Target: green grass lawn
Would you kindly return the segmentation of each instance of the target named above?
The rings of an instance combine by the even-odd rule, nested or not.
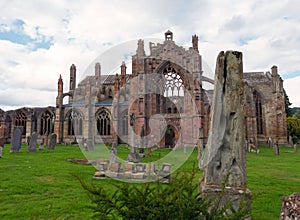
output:
[[[94,167],[90,165],[84,165],[72,163],[67,160],[69,158],[85,158],[79,147],[58,145],[54,151],[45,150],[34,153],[26,153],[27,146],[22,146],[22,152],[11,154],[9,152],[10,145],[6,145],[4,149],[3,156],[0,160],[0,219],[90,219],[92,215],[91,211],[88,207],[90,202],[79,182],[72,174],[80,176],[85,182],[104,185],[111,191],[111,183],[117,181],[112,179],[96,180],[92,178],[95,171]],[[266,147],[260,147],[260,154],[251,153],[247,155],[247,174],[248,188],[252,191],[253,197],[252,209],[253,219],[278,219],[281,205],[281,196],[288,195],[294,192],[300,192],[300,153],[293,153],[293,149],[284,147],[280,148],[280,156],[275,156],[272,150]],[[189,159],[176,172],[189,172],[197,161],[197,153],[196,151],[191,154]],[[144,161],[155,160],[171,152],[166,149],[160,149],[151,153],[150,158],[144,158]],[[129,151],[123,148],[118,148],[118,156],[125,159]],[[202,172],[198,171],[197,175],[201,178]]]

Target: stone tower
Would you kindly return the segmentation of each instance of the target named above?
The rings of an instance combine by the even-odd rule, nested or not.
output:
[[[63,114],[63,100],[64,96],[63,91],[63,81],[61,76],[60,74],[58,81],[58,93],[56,99],[56,108],[55,119],[54,128],[54,132],[57,136],[58,140],[58,142],[63,142],[62,137],[63,139],[63,126],[62,122]]]
[[[73,97],[76,86],[76,67],[73,63],[70,68],[70,77],[69,92],[70,94],[69,99],[69,103],[72,103],[73,101]]]
[[[101,82],[100,83],[101,77],[101,66],[99,62],[98,61],[95,65],[95,76],[96,86],[100,86]]]

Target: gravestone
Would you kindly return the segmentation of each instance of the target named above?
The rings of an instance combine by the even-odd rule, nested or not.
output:
[[[4,126],[0,126],[0,159],[2,156],[2,151],[4,147],[5,142],[4,131]]]
[[[49,135],[47,131],[44,136],[43,142],[45,146],[48,146]]]
[[[293,146],[293,140],[292,136],[289,136],[288,139],[288,144],[291,146]]]
[[[277,139],[274,143],[273,147],[274,153],[277,157],[280,153],[278,142],[278,141]]]
[[[250,200],[251,202],[251,193],[246,187],[246,151],[245,144],[244,97],[243,66],[242,61],[242,53],[235,51],[227,51],[225,54],[222,50],[218,56],[217,60],[214,84],[214,91],[212,105],[208,142],[206,146],[206,154],[204,160],[204,176],[200,184],[200,192],[202,197],[208,196],[210,199],[220,195],[224,182],[226,185],[225,191],[220,206],[222,207],[230,201],[231,201],[234,209],[237,210],[241,201],[249,202],[249,209],[251,209]]]
[[[131,140],[130,148],[130,152],[127,157],[126,160],[126,161],[133,162],[140,162],[141,160],[141,158],[138,152],[137,151],[135,136],[134,131],[135,117],[134,113],[131,113],[130,116],[130,142]]]
[[[19,152],[21,151],[21,147],[22,133],[20,128],[18,127],[17,126],[14,130],[12,140],[10,152],[12,153],[15,152]]]
[[[268,141],[268,146],[271,148],[273,148],[273,141],[271,137],[269,137],[267,143]]]
[[[204,154],[203,139],[203,128],[199,128],[198,144],[198,158],[197,156],[198,162],[198,166],[200,170],[203,170],[203,162]]]
[[[27,152],[36,152],[36,150],[37,140],[38,136],[36,132],[34,132],[29,139],[29,146]]]
[[[50,150],[54,150],[55,148],[57,136],[55,133],[51,133],[53,134],[50,134],[49,139],[48,149]]]
[[[117,154],[116,143],[113,143],[112,146],[110,153],[110,163],[115,163],[116,162]]]

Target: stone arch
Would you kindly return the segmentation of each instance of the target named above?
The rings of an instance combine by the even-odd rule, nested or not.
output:
[[[159,74],[164,74],[164,70],[170,68],[171,68],[175,69],[177,74],[179,75],[183,82],[183,84],[185,88],[189,88],[191,85],[187,76],[190,74],[188,70],[185,69],[179,65],[170,61],[164,61],[156,68],[155,72]]]
[[[104,136],[111,135],[112,133],[112,120],[111,113],[108,109],[104,108],[101,108],[96,112],[95,117],[96,121],[96,125],[97,133]]]
[[[12,121],[11,116],[7,115],[5,117],[5,130],[6,144],[11,137]]]
[[[160,101],[162,104],[162,113],[172,114],[176,114],[184,112],[185,107],[184,106],[185,100],[184,102],[185,96],[189,89],[194,87],[192,78],[191,80],[192,75],[189,72],[180,66],[176,64],[169,61],[165,61],[164,63],[160,65],[157,69],[159,75],[163,76],[159,81],[159,85],[161,89],[160,92],[161,96]]]
[[[80,110],[76,109],[72,109],[68,111],[65,118],[65,121],[67,121],[67,135],[82,135],[83,133],[83,114]]]
[[[22,135],[26,135],[26,130],[27,118],[27,114],[23,111],[21,110],[17,112],[14,118],[14,126],[16,127],[20,127],[22,132]]]
[[[124,109],[126,110],[122,111],[120,119],[120,132],[121,136],[125,136],[128,135],[128,109]]]
[[[54,114],[53,112],[49,110],[44,110],[46,111],[41,112],[38,117],[37,126],[37,130],[39,135],[43,135],[47,133],[49,133],[47,134],[53,133],[54,129]]]
[[[253,94],[254,98],[255,106],[256,120],[257,134],[264,134],[264,129],[263,112],[263,105],[261,96],[259,92],[255,90],[254,90]]]
[[[174,148],[179,140],[179,131],[177,127],[172,124],[168,124],[165,130],[164,135],[164,146],[167,148]]]

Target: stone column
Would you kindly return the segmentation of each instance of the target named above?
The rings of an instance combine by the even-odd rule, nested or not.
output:
[[[247,189],[246,182],[246,154],[244,110],[244,93],[243,72],[242,53],[235,51],[227,51],[225,54],[222,50],[218,56],[216,65],[214,91],[211,113],[211,119],[206,154],[204,160],[204,177],[200,185],[200,192],[202,196],[215,196],[221,193],[222,189],[222,183],[226,184],[225,193],[222,201],[221,206],[225,204],[229,201],[233,201],[233,206],[236,210],[244,194],[245,194],[244,200],[250,201],[251,197],[251,192]]]
[[[204,153],[203,138],[203,128],[199,128],[198,146],[198,166],[200,170],[203,170],[203,161]]]
[[[135,136],[134,128],[135,122],[135,117],[134,113],[131,113],[130,116],[130,142],[131,140],[130,147],[130,153],[128,155],[126,160],[130,162],[140,162],[141,160],[141,158],[137,151]]]

